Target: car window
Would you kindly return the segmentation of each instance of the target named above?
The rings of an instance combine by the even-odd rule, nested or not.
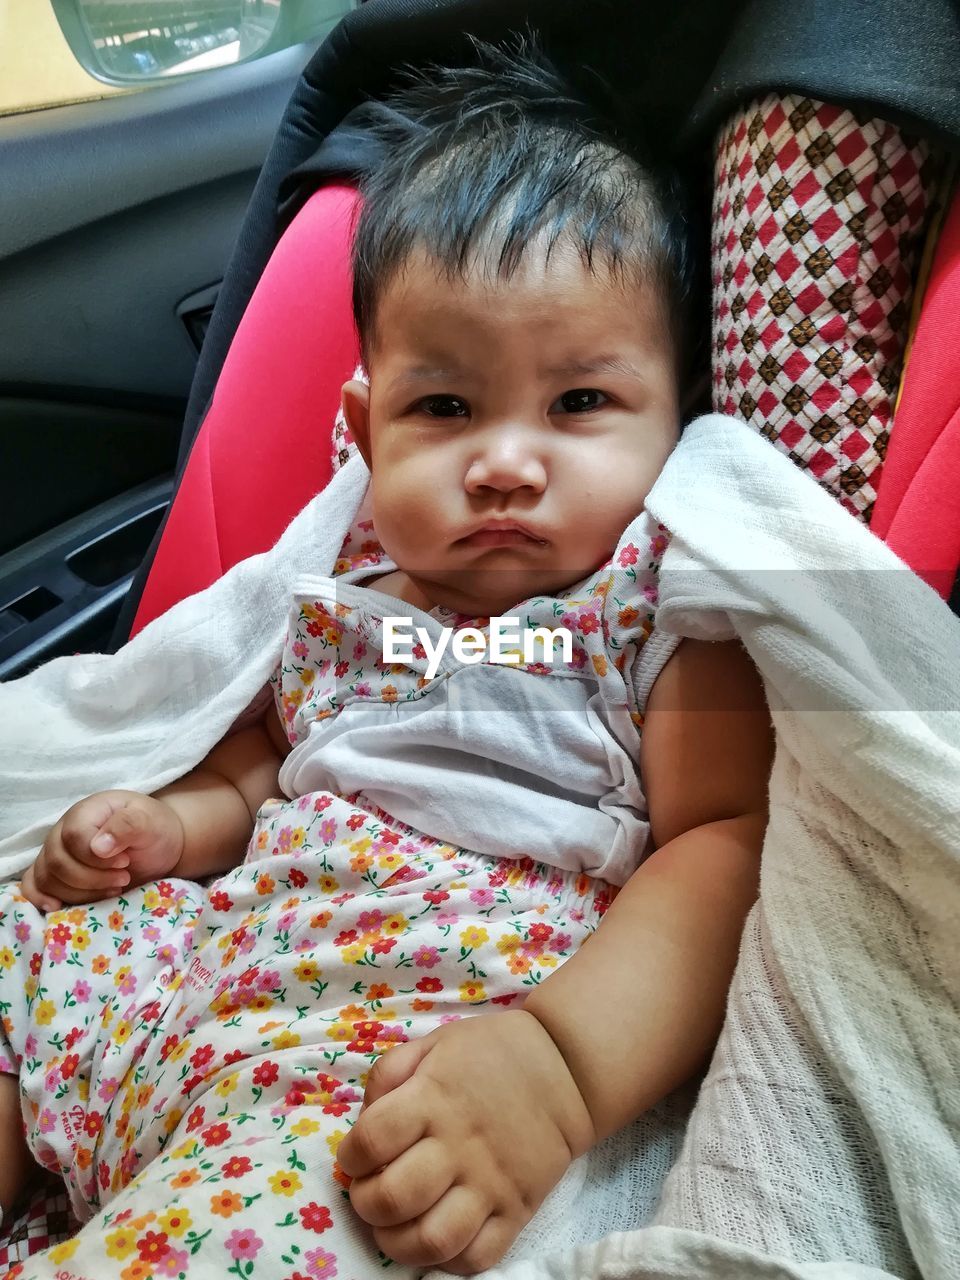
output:
[[[0,115],[110,96],[117,93],[160,86],[179,76],[210,71],[260,57],[291,45],[322,39],[359,0],[125,0],[3,0],[0,16]]]

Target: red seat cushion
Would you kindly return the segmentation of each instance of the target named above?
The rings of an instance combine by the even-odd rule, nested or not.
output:
[[[358,197],[353,187],[330,186],[312,196],[280,240],[251,299],[235,335],[173,503],[133,625],[131,635],[181,599],[207,587],[236,562],[271,547],[294,516],[331,477],[331,434],[343,382],[352,375],[360,358],[352,315],[350,254],[354,212]]]
[[[953,197],[938,243],[904,380],[871,527],[891,548],[941,595],[949,595],[960,568],[960,190]]]

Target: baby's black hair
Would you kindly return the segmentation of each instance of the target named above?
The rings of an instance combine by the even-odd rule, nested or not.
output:
[[[476,42],[477,65],[457,69],[436,67],[410,74],[407,83],[384,101],[377,126],[386,157],[365,182],[353,250],[353,312],[365,357],[375,343],[377,299],[415,251],[423,250],[442,272],[461,277],[478,268],[504,280],[511,277],[534,238],[549,255],[560,240],[575,247],[590,272],[603,267],[622,282],[652,283],[661,297],[665,320],[674,335],[680,368],[691,285],[691,268],[686,225],[672,179],[656,177],[639,163],[618,127],[582,100],[532,42],[522,39],[510,50]]]

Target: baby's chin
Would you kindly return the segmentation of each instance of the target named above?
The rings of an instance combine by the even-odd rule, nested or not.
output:
[[[555,595],[584,580],[602,563],[602,559],[592,567],[571,569],[538,567],[530,568],[509,566],[468,570],[441,571],[424,575],[408,574],[434,605],[471,617],[504,616],[524,600],[540,596]]]

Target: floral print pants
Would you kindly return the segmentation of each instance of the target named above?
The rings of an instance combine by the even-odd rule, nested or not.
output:
[[[14,888],[0,896],[0,1070],[19,1074],[27,1141],[39,1162],[63,1175],[83,1227],[77,1235],[6,1273],[61,1280],[234,1275],[244,1280],[360,1280],[386,1269],[399,1276],[414,1273],[385,1259],[352,1209],[336,1159],[337,1146],[358,1113],[367,1074],[379,1053],[450,1021],[511,1006],[577,949],[598,923],[613,893],[608,886],[526,861],[494,861],[423,837],[350,799],[314,792],[295,801],[270,801],[260,812],[245,862],[208,888],[175,879],[141,887],[119,899],[42,916]]]

